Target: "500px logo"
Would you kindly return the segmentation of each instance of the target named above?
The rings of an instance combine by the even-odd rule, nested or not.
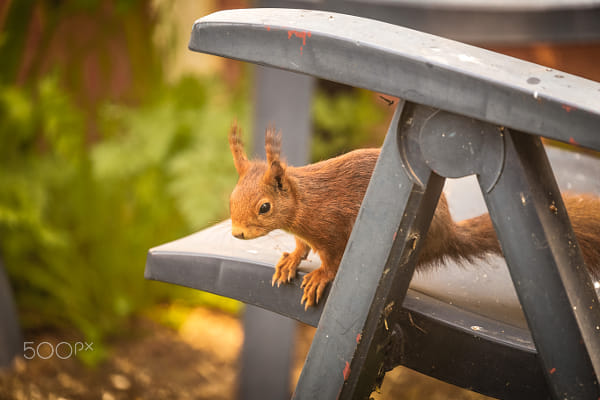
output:
[[[36,358],[36,357],[45,360],[55,356],[61,359],[67,359],[82,352],[93,351],[93,342],[89,343],[85,342],[76,342],[72,344],[64,341],[56,344],[55,345],[46,341],[41,342],[37,345],[32,341],[24,342],[24,358],[30,360]]]

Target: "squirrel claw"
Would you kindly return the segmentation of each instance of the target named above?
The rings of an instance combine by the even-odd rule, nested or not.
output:
[[[306,312],[307,311],[309,307],[313,305],[313,302],[308,300],[310,299],[309,298],[306,293],[304,293],[301,300],[301,305],[304,304],[304,308]]]
[[[272,279],[272,287],[277,283],[277,287],[279,287],[283,284],[289,283],[296,275],[297,268],[300,263],[301,258],[296,256],[295,253],[290,253],[284,252],[282,255],[275,268],[275,272]]]
[[[305,305],[305,310],[319,303],[328,284],[333,278],[321,267],[305,276],[301,285],[304,290],[304,292],[300,303]]]
[[[276,287],[280,287],[280,279],[281,279],[278,273],[276,271],[273,275],[271,284],[273,288],[276,284],[278,286]]]
[[[307,300],[305,303],[305,307],[304,308],[306,312],[310,306],[309,302]],[[302,305],[302,302],[301,303]]]

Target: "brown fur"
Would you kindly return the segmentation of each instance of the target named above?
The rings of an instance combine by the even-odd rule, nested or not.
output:
[[[366,149],[358,150],[324,161],[301,167],[287,166],[280,158],[280,136],[271,128],[267,130],[266,137],[267,160],[248,161],[244,152],[237,126],[231,128],[229,140],[235,166],[240,176],[237,184],[229,199],[232,223],[232,234],[238,238],[250,239],[264,235],[275,229],[282,229],[293,234],[296,239],[296,249],[290,253],[284,253],[277,264],[272,284],[286,283],[295,277],[298,264],[306,258],[311,248],[319,255],[322,263],[319,268],[305,276],[302,285],[305,291],[301,301],[308,308],[319,301],[328,283],[334,278],[351,232],[379,153],[379,149]],[[462,261],[472,261],[491,253],[502,254],[489,214],[456,223],[452,220],[444,194],[442,194],[417,264],[418,268],[438,263],[447,258]],[[600,273],[600,200],[592,196],[565,196],[565,202],[586,263],[597,277]],[[270,205],[268,212],[260,212],[266,202]]]

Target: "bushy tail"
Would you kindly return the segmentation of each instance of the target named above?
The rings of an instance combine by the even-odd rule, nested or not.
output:
[[[590,195],[566,195],[563,196],[569,217],[570,217],[574,232],[583,255],[584,260],[591,274],[596,278],[600,278],[600,198]]]
[[[419,265],[438,265],[446,259],[452,259],[459,262],[472,262],[478,259],[484,258],[489,254],[503,255],[489,214],[485,214],[480,216],[456,223],[452,221],[445,198],[442,197],[438,206],[419,261]],[[574,232],[582,252],[584,260],[589,271],[595,278],[600,278],[600,198],[590,195],[577,195],[567,194],[563,196],[568,213],[570,217]]]

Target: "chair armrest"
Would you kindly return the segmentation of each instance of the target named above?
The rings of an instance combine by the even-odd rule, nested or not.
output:
[[[317,326],[329,289],[320,304],[305,311],[300,301],[303,292],[300,286],[303,276],[319,266],[319,257],[311,252],[307,260],[302,261],[299,268],[299,276],[290,283],[279,287],[272,287],[271,283],[274,267],[282,252],[295,247],[293,236],[279,230],[252,241],[242,241],[231,236],[231,224],[228,220],[183,238],[151,249],[148,254],[145,278],[168,282],[209,292],[235,299],[290,317],[313,326]],[[492,262],[489,266],[465,267],[449,261],[442,269],[415,275],[411,284],[411,299],[415,305],[421,297],[434,299],[453,308],[464,310],[501,323],[528,330],[509,273],[500,258],[498,262]],[[495,290],[480,290],[482,286],[495,288]]]
[[[600,84],[595,82],[472,46],[386,23],[348,15],[317,11],[278,9],[247,9],[216,12],[198,20],[194,24],[189,46],[192,50],[284,69],[376,91],[514,129],[600,150]]]
[[[403,315],[400,321],[409,346],[403,354],[403,365],[426,374],[465,387],[474,387],[481,392],[493,395],[506,392],[506,382],[511,382],[510,394],[520,398],[529,398],[540,395],[539,387],[545,395],[542,373],[530,332],[520,322],[514,323],[515,319],[523,319],[510,279],[506,271],[499,269],[492,271],[454,267],[438,271],[435,275],[438,283],[446,277],[451,286],[462,280],[463,294],[449,300],[444,285],[429,285],[432,276],[415,277],[403,304]],[[210,292],[243,301],[292,318],[313,326],[318,325],[329,292],[328,288],[320,304],[305,311],[300,302],[302,294],[300,283],[304,274],[318,266],[318,258],[313,253],[300,266],[299,276],[292,283],[272,288],[271,281],[275,263],[283,250],[293,248],[293,237],[281,231],[275,231],[264,237],[247,242],[232,238],[230,221],[226,221],[184,238],[151,249],[148,254],[145,275],[146,279],[162,281]],[[496,287],[504,285],[507,295],[498,300],[490,291],[488,297],[475,299],[468,293],[474,281],[491,280]],[[498,319],[498,301],[502,302],[503,316],[513,314],[508,321]],[[440,353],[453,363],[440,362]],[[446,340],[451,340],[454,346],[448,347]]]
[[[300,303],[303,291],[300,287],[303,275],[319,266],[317,257],[312,254],[308,260],[303,261],[299,268],[299,277],[289,284],[278,287],[272,287],[271,282],[275,265],[282,252],[292,250],[295,245],[293,237],[281,231],[275,231],[266,236],[248,241],[236,239],[231,235],[231,222],[228,220],[183,238],[150,249],[148,253],[145,274],[145,278],[181,285],[231,298],[272,311],[314,326],[318,324],[324,302],[306,311]]]

